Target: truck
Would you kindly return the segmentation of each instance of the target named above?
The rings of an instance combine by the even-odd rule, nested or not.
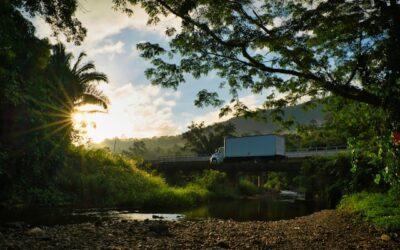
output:
[[[223,162],[246,161],[261,161],[265,159],[281,158],[285,158],[285,139],[283,136],[272,134],[267,134],[265,135],[260,135],[237,137],[226,137],[224,140],[224,146],[217,149],[215,153],[210,157],[210,164],[219,164]]]

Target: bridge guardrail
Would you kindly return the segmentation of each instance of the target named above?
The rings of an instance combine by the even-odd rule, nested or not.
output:
[[[347,149],[347,146],[345,145],[338,145],[336,146],[332,146],[320,147],[316,147],[300,148],[293,150],[286,151],[288,152],[286,153],[299,152],[318,151],[324,151],[339,150],[343,150]]]
[[[286,152],[286,157],[291,158],[298,158],[316,156],[330,156],[335,155],[339,152],[343,152],[347,149],[347,145],[340,145],[338,146],[317,147],[315,148],[304,148]]]
[[[209,161],[210,156],[206,156],[202,155],[199,156],[195,155],[187,155],[185,156],[161,156],[157,159],[154,161],[159,162],[182,162],[189,161],[187,162],[200,161]]]
[[[345,145],[337,145],[339,146],[334,146],[306,148],[300,148],[295,150],[287,151],[285,155],[289,158],[295,158],[315,156],[329,156],[337,154],[338,152],[345,151],[348,147]],[[206,155],[185,155],[181,156],[161,156],[151,162],[194,162],[209,161],[210,156]]]

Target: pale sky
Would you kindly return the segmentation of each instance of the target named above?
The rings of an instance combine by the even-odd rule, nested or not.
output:
[[[196,108],[193,103],[198,91],[202,89],[215,90],[228,101],[229,100],[228,89],[218,89],[221,79],[213,75],[196,80],[188,76],[186,83],[179,87],[177,91],[170,89],[163,89],[157,86],[152,86],[145,77],[144,72],[151,65],[139,56],[135,44],[145,41],[154,42],[167,45],[168,39],[164,32],[166,27],[172,26],[179,28],[180,20],[172,16],[164,19],[156,26],[146,26],[147,17],[144,11],[137,8],[133,16],[129,17],[125,14],[112,10],[112,0],[79,0],[78,18],[88,30],[87,36],[81,47],[66,43],[68,50],[76,55],[83,50],[88,54],[88,60],[94,61],[98,71],[106,73],[110,80],[109,84],[101,87],[110,98],[111,104],[107,113],[77,115],[76,122],[87,121],[87,134],[93,141],[98,142],[106,138],[120,137],[127,138],[138,138],[168,135],[174,135],[184,132],[191,121],[204,121],[209,124],[230,118],[226,117],[220,120],[218,116],[219,110],[215,108]],[[263,100],[263,96],[256,96],[247,91],[239,94],[243,102],[252,108],[260,106]],[[48,37],[51,33],[49,28],[43,20],[35,18],[34,23],[39,37]],[[63,41],[62,37],[58,38]]]

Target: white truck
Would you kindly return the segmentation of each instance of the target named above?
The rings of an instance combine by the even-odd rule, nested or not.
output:
[[[240,137],[228,137],[224,139],[224,147],[220,147],[210,158],[210,164],[219,164],[223,162],[243,161],[268,159],[275,158],[281,158],[285,157],[285,138],[281,136],[273,134],[269,134],[265,135],[246,136]]]

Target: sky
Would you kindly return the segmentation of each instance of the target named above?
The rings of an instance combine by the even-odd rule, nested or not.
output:
[[[162,19],[160,23],[155,26],[146,25],[147,16],[143,9],[135,7],[133,16],[129,17],[123,13],[113,10],[111,0],[80,0],[76,16],[87,29],[87,36],[81,46],[65,42],[62,37],[57,38],[51,37],[51,28],[41,19],[36,17],[32,20],[36,28],[36,35],[42,38],[49,37],[54,42],[58,39],[66,44],[67,50],[77,55],[82,51],[86,52],[88,60],[93,60],[98,71],[106,73],[109,79],[109,84],[103,84],[99,87],[108,95],[111,103],[107,112],[91,114],[77,113],[74,118],[76,124],[86,124],[85,130],[88,137],[95,142],[99,142],[104,139],[117,137],[124,138],[139,138],[168,135],[175,135],[184,132],[192,121],[199,122],[204,121],[207,125],[230,118],[229,116],[219,119],[219,108],[199,108],[194,105],[194,100],[198,91],[202,89],[216,90],[225,100],[229,100],[228,89],[218,89],[221,79],[214,75],[210,75],[200,79],[186,78],[186,83],[178,87],[176,91],[172,89],[164,89],[158,86],[154,86],[146,79],[144,71],[152,65],[140,57],[135,44],[146,41],[166,45],[169,39],[164,33],[166,28],[172,26],[179,29],[180,19],[170,16]],[[260,106],[263,100],[262,96],[257,96],[245,91],[240,93],[240,98],[248,107],[253,108]]]

